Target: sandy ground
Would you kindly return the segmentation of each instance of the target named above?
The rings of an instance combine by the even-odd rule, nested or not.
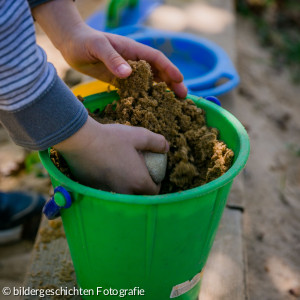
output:
[[[257,40],[253,26],[244,20],[239,19],[237,29],[238,67],[242,80],[239,90],[238,104],[239,108],[237,117],[244,123],[248,130],[251,142],[251,153],[246,170],[245,195],[246,199],[244,232],[246,247],[248,255],[248,278],[250,299],[258,300],[296,299],[292,294],[299,294],[300,284],[300,180],[300,97],[300,85],[296,86],[291,83],[288,69],[277,70],[272,67],[271,58],[268,50],[261,48]]]
[[[259,45],[254,29],[248,21],[243,19],[238,19],[237,28],[237,43],[238,67],[242,81],[238,91],[237,116],[247,128],[251,141],[251,153],[245,173],[245,190],[246,204],[244,216],[244,234],[248,263],[248,276],[249,300],[259,300],[295,299],[300,298],[300,168],[300,86],[296,86],[291,83],[289,72],[283,68],[280,70],[272,68],[271,57],[268,49],[264,49]],[[24,189],[48,194],[50,188],[48,179],[27,175],[23,171],[16,176],[4,176],[14,163],[24,158],[24,150],[12,144],[8,138],[4,130],[0,128],[0,190]],[[0,246],[0,289],[4,286],[20,286],[24,278],[27,266],[30,261],[32,242],[28,241],[24,241],[12,245]],[[49,58],[56,66],[59,74],[63,77],[68,67],[58,52],[38,28],[38,42],[46,47]],[[99,7],[101,1],[86,1],[83,7],[84,0],[76,0],[85,17],[90,10]]]

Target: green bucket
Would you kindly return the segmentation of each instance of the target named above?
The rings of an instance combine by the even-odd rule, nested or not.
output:
[[[62,174],[54,165],[50,159],[47,151],[40,152],[41,161],[49,173],[54,188],[60,186],[67,190],[71,196],[73,202],[69,209],[61,209],[61,215],[75,270],[78,284],[83,289],[90,289],[89,294],[98,299],[105,299],[109,297],[122,298],[123,294],[140,296],[144,299],[153,300],[166,300],[171,298],[196,300],[198,297],[203,270],[215,237],[217,230],[233,180],[246,164],[250,149],[248,136],[243,126],[233,115],[217,105],[201,98],[189,95],[196,105],[206,111],[208,125],[218,128],[220,132],[220,137],[235,154],[234,162],[231,168],[221,177],[203,186],[177,193],[153,196],[126,195],[111,193],[87,187],[71,180]],[[91,109],[102,108],[113,99],[105,101],[99,101],[100,94],[96,94],[86,97],[85,105]]]

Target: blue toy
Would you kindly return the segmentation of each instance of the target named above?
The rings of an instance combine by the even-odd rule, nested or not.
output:
[[[201,97],[221,95],[229,91],[239,84],[239,76],[226,52],[220,47],[214,43],[208,40],[191,34],[170,32],[157,30],[147,27],[135,25],[135,26],[120,27],[111,32],[121,35],[127,36],[137,41],[161,51],[177,66],[184,76],[184,81],[190,93]],[[222,83],[218,85],[221,79],[225,79],[228,81]]]

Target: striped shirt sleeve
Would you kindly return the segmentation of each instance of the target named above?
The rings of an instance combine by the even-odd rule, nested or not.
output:
[[[36,150],[41,150],[58,143],[72,135],[83,126],[87,118],[86,110],[57,75],[54,66],[48,63],[45,52],[36,44],[33,21],[27,1],[23,0],[0,0],[0,121],[8,131],[15,143],[24,147]]]

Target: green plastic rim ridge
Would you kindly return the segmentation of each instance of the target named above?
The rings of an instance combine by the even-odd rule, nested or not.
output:
[[[148,205],[159,204],[183,201],[187,199],[198,197],[218,189],[223,186],[232,181],[244,167],[248,158],[250,150],[250,144],[248,135],[242,124],[230,113],[221,107],[207,100],[192,95],[188,95],[187,98],[193,100],[196,104],[200,103],[214,111],[218,114],[223,116],[235,127],[238,134],[239,142],[240,146],[239,151],[239,155],[229,170],[225,174],[214,180],[202,186],[179,192],[160,195],[149,196],[139,195],[132,195],[113,193],[95,189],[83,185],[72,180],[59,171],[52,162],[48,154],[48,150],[40,151],[39,153],[41,161],[51,177],[58,181],[60,185],[67,189],[69,192],[83,194],[87,196],[109,201],[143,205]]]

